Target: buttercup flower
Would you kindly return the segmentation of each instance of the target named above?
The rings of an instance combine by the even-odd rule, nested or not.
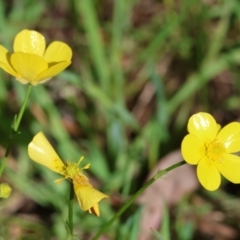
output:
[[[10,53],[6,48],[0,45],[0,67],[7,72],[15,77],[19,81],[24,84],[29,83],[35,85],[42,83],[50,79],[62,71],[66,68],[71,64],[72,52],[71,48],[66,44],[62,42],[58,41],[53,41],[46,49],[46,45],[44,37],[39,33],[35,31],[31,30],[23,30],[17,34],[14,40],[13,48],[14,52]]]
[[[56,180],[55,182],[60,183],[62,180],[67,179],[71,180],[73,184],[75,193],[77,197],[80,206],[84,211],[88,210],[91,213],[95,214],[96,216],[100,216],[100,210],[99,212],[98,202],[104,198],[108,198],[108,196],[93,188],[93,187],[89,182],[88,178],[82,173],[82,170],[90,168],[90,164],[88,164],[82,168],[79,168],[79,163],[83,160],[83,156],[78,163],[68,161],[64,164],[42,132],[39,132],[33,139],[28,146],[28,153],[30,158],[38,163],[43,165],[52,170],[64,176],[64,178]]]
[[[189,134],[183,139],[181,149],[183,157],[188,164],[197,165],[197,175],[200,182],[207,190],[213,191],[219,188],[221,181],[221,174],[232,183],[240,183],[240,158],[239,156],[232,154],[240,151],[240,122],[233,122],[221,129],[220,126],[210,114],[201,112],[190,117],[188,124],[188,130]]]
[[[8,198],[10,195],[12,191],[11,187],[6,183],[2,183],[1,185],[0,183],[0,198]]]

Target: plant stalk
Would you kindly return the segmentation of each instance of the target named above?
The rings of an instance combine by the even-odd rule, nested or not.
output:
[[[164,175],[170,171],[186,163],[185,161],[181,161],[163,170],[159,170],[156,175],[149,180],[132,196],[129,201],[125,203],[117,213],[105,224],[93,238],[92,240],[96,240],[111,226],[113,222],[121,216],[129,207],[143,192],[146,188],[148,188],[151,184]]]

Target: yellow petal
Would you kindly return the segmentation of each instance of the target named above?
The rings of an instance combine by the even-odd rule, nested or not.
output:
[[[35,31],[31,30],[23,30],[17,34],[14,40],[14,46],[13,44],[14,52],[21,52],[39,55],[39,56],[43,56],[43,53],[44,55],[46,45],[44,37],[39,33]]]
[[[205,156],[205,147],[203,142],[198,138],[194,135],[189,134],[182,140],[181,150],[183,158],[187,163],[195,165],[196,164]]]
[[[84,185],[80,186],[78,186],[74,185],[75,193],[76,195],[81,208],[85,211],[90,209],[94,206],[100,201],[104,198],[107,198],[108,196],[95,189],[92,187]]]
[[[17,76],[17,74],[10,64],[9,63],[10,54],[6,48],[4,48],[1,44],[0,46],[0,67],[8,73],[14,76]]]
[[[211,115],[207,113],[200,112],[191,116],[188,123],[188,129],[189,133],[194,135],[196,136],[204,142],[207,143],[209,143],[214,140],[219,130],[219,126]]]
[[[95,205],[87,211],[90,211],[88,212],[95,215],[99,217],[100,216],[100,212],[98,204]]]
[[[108,198],[108,196],[101,192],[95,189],[89,184],[81,184],[82,180],[80,175],[73,179],[74,190],[78,200],[80,206],[84,211],[89,210],[98,204],[98,202],[102,200],[104,198]]]
[[[59,62],[61,63],[57,63],[57,64],[50,67],[44,71],[38,76],[36,81],[40,83],[45,82],[47,80],[48,80],[54,76],[58,74],[70,65],[71,62]]]
[[[16,81],[17,79],[20,83],[24,84],[28,84],[30,82],[26,80],[19,77],[20,78],[16,77]],[[34,85],[33,83],[32,85]]]
[[[62,161],[55,151],[42,132],[38,132],[40,133],[36,134],[32,141],[28,146],[28,153],[30,158],[38,163],[43,165],[52,170],[61,174],[63,174],[64,165]]]
[[[24,53],[16,52],[18,53],[13,53],[11,56],[10,61],[13,67],[19,75],[18,78],[27,80],[28,81],[31,83],[31,82],[36,81],[37,78],[40,74],[41,73],[48,68],[48,65],[44,59],[38,56],[33,54]]]
[[[216,139],[220,141],[224,144],[224,146],[226,149],[227,153],[231,153],[238,152],[240,151],[240,123],[236,122],[234,122],[225,126],[219,133]]]
[[[66,44],[62,42],[58,41],[54,41],[48,46],[44,55],[44,59],[49,63],[67,62],[68,62],[71,60],[72,56],[72,51],[70,47]]]
[[[232,154],[224,154],[222,161],[217,162],[217,164],[216,165],[219,171],[225,178],[234,183],[240,183],[240,157],[237,156]]]
[[[197,167],[197,175],[199,180],[203,187],[210,191],[213,191],[219,188],[221,182],[221,178],[220,174],[218,170],[214,164],[210,159],[204,158],[199,163]]]

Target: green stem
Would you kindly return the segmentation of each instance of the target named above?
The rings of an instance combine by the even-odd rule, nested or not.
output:
[[[143,191],[147,188],[154,182],[159,178],[161,177],[170,171],[186,163],[185,161],[181,161],[163,170],[159,170],[155,176],[153,177],[148,181],[132,196],[129,201],[125,203],[117,213],[107,222],[93,238],[92,240],[97,240],[101,235],[103,233],[107,230],[109,226],[111,226],[114,221],[119,218],[132,203],[141,195]]]
[[[31,83],[30,85],[29,83],[27,90],[22,106],[18,115],[16,119],[16,121],[14,121],[13,129],[16,133],[18,129],[23,115],[27,104],[28,100],[32,87]]]
[[[69,231],[68,238],[66,239],[71,240],[73,239],[73,205],[74,195],[74,191],[73,184],[71,184],[70,190],[69,201],[68,205],[69,209],[68,218],[68,223]]]
[[[12,125],[11,131],[8,140],[9,138],[9,142],[6,148],[6,150],[5,154],[3,158],[0,162],[0,179],[4,170],[8,155],[9,155],[10,151],[13,141],[14,136],[17,134],[20,123],[26,107],[29,96],[31,91],[32,85],[29,84],[28,87],[24,100],[18,115],[15,115]]]

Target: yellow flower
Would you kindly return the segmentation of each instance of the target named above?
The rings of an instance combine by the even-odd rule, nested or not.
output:
[[[7,183],[4,183],[0,184],[0,198],[8,198],[10,195],[12,191],[12,189]]]
[[[188,124],[188,130],[189,134],[183,139],[181,149],[183,157],[188,164],[197,165],[197,175],[200,182],[207,190],[213,191],[219,188],[221,181],[221,174],[232,183],[240,183],[240,157],[231,153],[240,152],[240,122],[233,122],[221,129],[220,125],[216,123],[215,119],[210,114],[201,112],[190,117]]]
[[[100,216],[100,212],[99,210],[98,203],[104,198],[108,198],[108,196],[93,188],[88,179],[83,173],[82,175],[82,170],[90,168],[90,164],[88,164],[82,168],[79,168],[79,163],[83,160],[83,156],[78,163],[68,161],[64,164],[42,132],[38,132],[28,146],[28,153],[31,159],[62,175],[65,177],[54,182],[60,183],[62,180],[67,179],[71,180],[73,184],[75,193],[77,197],[80,206],[84,211],[88,210],[91,213],[95,214],[96,216]]]
[[[19,81],[24,84],[29,83],[35,85],[42,83],[50,79],[62,71],[66,68],[71,64],[72,52],[71,48],[66,44],[62,42],[58,41],[53,41],[46,49],[46,45],[44,37],[39,33],[35,31],[31,30],[23,30],[17,34],[14,40],[13,48],[14,52],[10,53],[6,48],[0,45],[0,67],[7,72],[15,77]]]

